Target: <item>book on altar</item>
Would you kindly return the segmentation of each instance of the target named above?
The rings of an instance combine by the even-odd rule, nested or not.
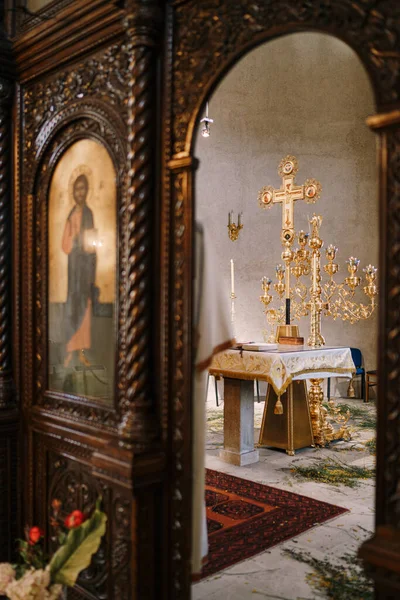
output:
[[[244,350],[253,351],[265,351],[274,350],[278,348],[278,344],[276,343],[251,342],[250,343],[246,343],[242,345],[242,349]]]

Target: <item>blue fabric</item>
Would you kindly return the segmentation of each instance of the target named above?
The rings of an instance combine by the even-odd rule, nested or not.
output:
[[[364,399],[365,383],[365,371],[362,365],[363,365],[362,353],[361,353],[360,349],[356,348],[350,348],[353,362],[356,368],[356,371],[355,375],[361,375],[361,398]],[[330,378],[328,378],[327,387],[328,400],[330,396]]]
[[[356,348],[350,348],[353,362],[354,362],[358,374],[363,372],[364,370],[362,367],[362,355],[360,350]]]

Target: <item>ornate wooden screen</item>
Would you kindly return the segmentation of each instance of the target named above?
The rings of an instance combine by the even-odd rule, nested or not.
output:
[[[157,381],[152,377],[154,350],[153,298],[157,287],[153,284],[155,226],[154,214],[156,182],[155,172],[158,72],[162,12],[158,3],[89,0],[82,2],[60,0],[49,4],[33,16],[19,18],[18,6],[13,44],[19,79],[15,107],[14,282],[14,378],[22,412],[21,471],[23,483],[22,522],[39,524],[48,533],[52,498],[61,499],[65,512],[74,507],[89,509],[100,494],[108,517],[107,533],[89,569],[82,574],[67,598],[152,598],[161,594],[162,579],[155,576],[155,566],[162,564],[158,552],[165,485]],[[76,354],[75,337],[65,337],[65,327],[78,322],[79,295],[89,271],[64,255],[69,244],[81,244],[90,265],[96,264],[95,279],[89,279],[91,295],[84,312],[92,318],[92,340],[85,354]],[[76,188],[79,177],[86,194],[79,233],[74,237],[73,213],[79,207]],[[10,334],[4,341],[9,361]]]
[[[377,113],[369,122],[379,136],[381,231],[381,294],[377,533],[361,550],[366,561],[374,567],[379,599],[400,588],[397,540],[399,528],[399,377],[399,247],[400,163],[400,8],[395,0],[368,2],[364,0],[176,0],[165,3],[157,0],[54,0],[34,15],[6,12],[16,64],[0,62],[0,174],[10,168],[7,119],[10,109],[9,83],[18,74],[15,108],[13,285],[14,289],[13,380],[11,370],[11,333],[9,303],[5,290],[10,288],[9,178],[3,177],[0,192],[0,427],[3,435],[0,447],[0,469],[7,475],[9,496],[1,500],[0,526],[14,504],[17,418],[15,399],[20,403],[23,416],[21,470],[24,477],[22,509],[24,520],[36,520],[47,528],[50,498],[56,494],[66,503],[88,504],[101,492],[110,519],[107,537],[91,568],[69,598],[188,598],[190,591],[191,318],[193,183],[196,164],[192,144],[199,114],[205,100],[231,66],[248,50],[278,36],[298,31],[321,31],[338,37],[354,48],[370,75],[375,93]],[[82,140],[96,142],[107,151],[116,172],[118,257],[115,309],[115,384],[109,404],[70,392],[49,390],[48,295],[49,195],[57,166],[72,146]],[[24,3],[8,1],[11,10]],[[5,58],[8,46],[4,41],[2,53]],[[8,541],[15,535],[7,528]],[[163,91],[159,93],[160,74]]]

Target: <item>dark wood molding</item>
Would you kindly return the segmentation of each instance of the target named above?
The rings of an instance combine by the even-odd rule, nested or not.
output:
[[[8,3],[14,5],[5,8],[13,14],[13,27],[8,27],[9,35],[11,36],[28,31],[45,22],[50,20],[59,12],[70,4],[76,0],[51,0],[44,6],[36,11],[26,10],[28,2],[28,0],[16,0],[13,2]]]
[[[85,0],[84,2],[68,1],[64,7],[58,2],[60,8],[54,11],[51,5],[48,10],[41,11],[42,20],[32,18],[35,25],[27,31],[22,31],[13,40],[13,48],[20,82],[24,83],[43,74],[79,59],[83,53],[87,55],[94,52],[100,47],[111,43],[121,37],[123,33],[123,21],[124,12],[120,7],[121,3],[117,0]]]
[[[363,561],[367,572],[374,581],[375,585],[375,596],[376,600],[392,600],[400,595],[400,538],[398,529],[388,526],[377,527],[374,537],[363,544],[359,554]]]
[[[128,446],[145,438],[151,443],[159,434],[159,422],[152,390],[156,387],[151,385],[151,350],[148,333],[151,327],[154,290],[152,283],[152,253],[154,238],[152,213],[156,204],[156,122],[157,106],[156,93],[158,88],[157,69],[162,20],[161,3],[157,0],[151,0],[145,3],[135,0],[128,3],[128,12],[125,20],[126,36],[126,50],[129,57],[128,74],[128,142],[126,192],[127,198],[127,209],[125,213],[124,230],[126,236],[124,261],[127,275],[126,297],[120,326],[125,328],[127,339],[126,354],[123,358],[125,369],[124,374],[128,392],[122,404],[123,418],[120,427],[121,443]]]
[[[400,124],[400,109],[396,109],[389,112],[385,112],[372,115],[366,119],[367,125],[373,130],[378,130],[392,126]]]
[[[19,454],[18,443],[20,414],[16,406],[16,397],[13,376],[13,355],[12,344],[13,336],[12,303],[13,276],[12,269],[12,245],[13,241],[12,226],[13,194],[13,146],[12,123],[15,76],[11,45],[1,30],[0,35],[0,472],[0,476],[2,492],[0,496],[0,561],[15,559],[15,549],[13,541],[17,537],[20,505],[18,499],[19,467]]]
[[[12,318],[11,314],[12,292],[11,260],[12,236],[11,222],[12,200],[12,147],[11,122],[14,85],[12,81],[0,77],[0,179],[1,183],[0,190],[0,271],[1,275],[0,282],[0,410],[5,408],[14,402],[14,394],[12,374]]]
[[[192,371],[193,362],[192,347],[192,237],[194,213],[192,209],[194,185],[193,172],[193,165],[185,160],[171,172],[171,192],[173,260],[171,270],[174,289],[171,295],[170,314],[171,332],[170,337],[173,347],[170,354],[171,384],[171,397],[174,401],[170,406],[170,426],[169,435],[171,459],[169,480],[170,521],[180,525],[172,528],[170,540],[169,583],[170,598],[189,598],[191,582],[191,482],[187,475],[191,472],[192,449],[191,444],[191,425]]]
[[[19,485],[20,481],[19,474],[19,465],[20,455],[18,447],[19,433],[19,414],[16,408],[12,409],[0,409],[0,478],[2,483],[1,487],[2,491],[0,498],[0,561],[11,561],[15,560],[15,547],[14,540],[18,537],[20,512],[20,492]]]

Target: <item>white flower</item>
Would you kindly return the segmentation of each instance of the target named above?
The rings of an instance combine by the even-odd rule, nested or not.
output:
[[[9,583],[13,581],[15,577],[15,572],[10,563],[0,563],[0,594],[3,595]]]
[[[17,581],[14,581],[8,585],[5,591],[6,594],[10,600],[57,600],[62,590],[62,586],[54,585],[49,589],[50,579],[50,575],[49,571],[40,569],[41,570],[31,570],[25,573],[23,577]]]

